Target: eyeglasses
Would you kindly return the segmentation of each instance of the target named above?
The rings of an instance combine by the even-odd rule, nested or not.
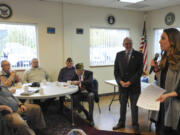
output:
[[[6,66],[6,67],[11,65],[9,64],[4,64],[1,66]]]
[[[132,43],[130,42],[128,43],[123,43],[126,45],[132,45]]]

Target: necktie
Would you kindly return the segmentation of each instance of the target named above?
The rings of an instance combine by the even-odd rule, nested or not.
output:
[[[80,82],[79,86],[81,89],[81,77],[80,75],[79,80]]]
[[[128,65],[129,59],[129,52],[127,52],[126,55],[126,62]]]

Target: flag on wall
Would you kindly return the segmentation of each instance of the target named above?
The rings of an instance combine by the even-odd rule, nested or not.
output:
[[[143,52],[143,58],[144,62],[143,60],[144,65],[144,69],[143,70],[145,74],[149,73],[147,72],[148,68],[147,61],[147,44],[146,29],[146,22],[144,21],[143,31],[141,39],[140,48],[139,49],[142,54]]]

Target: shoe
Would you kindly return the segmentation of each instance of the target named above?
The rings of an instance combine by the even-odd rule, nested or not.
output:
[[[89,125],[92,127],[94,127],[94,121],[93,120],[89,122]]]
[[[42,129],[36,129],[35,132],[37,135],[52,135],[52,131],[49,130],[51,129],[44,128]]]
[[[133,130],[136,132],[140,131],[139,130],[139,125],[133,125]]]
[[[122,129],[120,128],[125,128],[125,124],[119,123],[117,125],[113,127],[113,130]]]

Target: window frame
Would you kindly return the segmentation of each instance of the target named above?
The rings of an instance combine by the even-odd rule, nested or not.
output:
[[[101,65],[91,65],[90,56],[90,50],[91,46],[90,41],[91,43],[90,38],[90,30],[93,29],[102,29],[117,30],[127,30],[129,32],[129,36],[128,37],[132,36],[131,35],[131,31],[130,28],[124,28],[126,27],[121,28],[117,27],[109,28],[111,27],[92,27],[92,25],[89,29],[89,67],[91,68],[95,68],[100,67],[98,68],[103,67],[113,67],[114,66],[114,62],[113,64]],[[124,50],[119,50],[116,54],[119,52],[125,50],[123,49]],[[115,62],[115,59],[114,60]]]
[[[36,44],[36,52],[37,58],[39,61],[39,46],[38,31],[38,24],[36,23],[32,23],[18,22],[10,22],[0,21],[0,24],[17,25],[24,25],[29,26],[27,25],[32,26],[34,26],[35,30]],[[17,71],[24,71],[30,68],[30,66],[28,67],[19,67],[21,68],[17,67],[13,67],[11,66],[10,68]]]

